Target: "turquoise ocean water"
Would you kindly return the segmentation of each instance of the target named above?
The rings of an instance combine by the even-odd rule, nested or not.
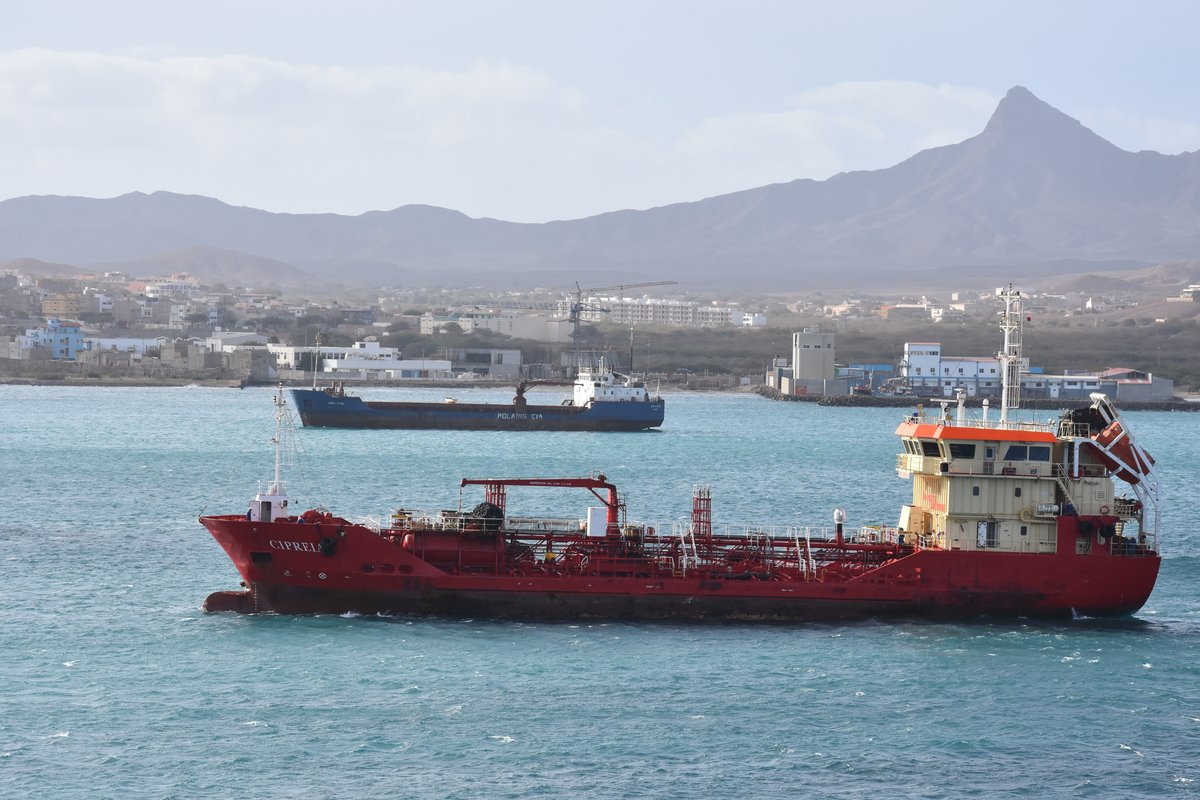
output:
[[[1158,458],[1166,502],[1161,544],[1165,559],[1157,588],[1142,612],[1125,621],[925,623],[920,621],[798,626],[524,623],[453,619],[205,615],[198,607],[209,591],[237,587],[239,576],[195,518],[201,513],[241,512],[273,464],[271,389],[0,387],[0,798],[316,797],[481,798],[1108,797],[1194,796],[1200,792],[1200,538],[1192,517],[1200,474],[1200,414],[1127,413],[1138,439]],[[289,490],[301,509],[319,504],[352,518],[402,505],[426,509],[457,507],[460,477],[581,475],[602,470],[625,492],[631,518],[663,524],[687,518],[693,484],[712,485],[715,522],[827,525],[834,506],[846,507],[849,525],[894,522],[911,486],[894,474],[898,409],[831,409],[725,394],[674,394],[662,432],[638,434],[298,431],[305,457],[289,474]],[[510,497],[512,511],[582,516],[583,493],[533,489]],[[506,394],[463,391],[461,399],[501,399]],[[440,400],[441,391],[390,394]]]

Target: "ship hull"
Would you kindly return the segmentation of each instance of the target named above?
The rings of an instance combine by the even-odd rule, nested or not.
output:
[[[217,592],[206,601],[208,611],[299,613],[421,614],[532,619],[618,619],[798,622],[893,617],[956,619],[984,616],[1050,618],[1129,616],[1143,606],[1153,587],[1160,563],[1156,554],[1118,555],[1097,550],[1078,556],[1073,545],[1078,532],[1065,527],[1061,539],[1072,548],[1051,554],[919,550],[891,560],[851,580],[727,579],[694,575],[514,574],[502,564],[504,548],[484,543],[456,557],[474,562],[454,572],[434,566],[395,543],[359,526],[247,522],[244,518],[224,516],[201,520],[234,561],[248,588],[245,592]],[[323,544],[337,542],[329,555]]]
[[[311,427],[402,429],[589,431],[639,431],[661,426],[665,416],[665,401],[658,399],[643,401],[596,401],[587,406],[514,404],[394,402],[366,401],[356,396],[340,396],[314,389],[292,389],[292,395],[303,425]]]

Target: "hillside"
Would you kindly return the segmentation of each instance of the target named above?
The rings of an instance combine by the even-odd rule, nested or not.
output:
[[[394,284],[520,286],[672,279],[694,286],[776,289],[847,288],[869,281],[881,288],[909,288],[943,282],[990,284],[998,279],[1135,269],[1192,259],[1200,249],[1200,151],[1178,155],[1123,151],[1019,86],[1008,92],[981,133],[958,144],[926,150],[888,169],[843,173],[824,181],[798,180],[660,208],[618,211],[577,220],[527,224],[471,218],[452,210],[416,205],[358,215],[284,214],[231,206],[210,198],[164,193],[133,193],[110,199],[39,196],[0,201],[0,260],[26,258],[80,265],[141,262],[163,253],[205,251],[189,268],[207,281],[254,269],[255,281],[283,284],[299,278],[359,285]]]

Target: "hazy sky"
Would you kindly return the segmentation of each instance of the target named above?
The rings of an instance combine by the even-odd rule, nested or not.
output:
[[[978,133],[1007,89],[1020,84],[1122,148],[1172,153],[1200,149],[1200,47],[1200,2],[881,0],[877,2],[578,0],[262,1],[0,0],[0,199],[40,193],[107,197],[137,190],[200,194],[272,211],[357,213],[420,202],[502,219],[534,222],[685,201],[772,183],[891,165],[926,147],[955,142]]]

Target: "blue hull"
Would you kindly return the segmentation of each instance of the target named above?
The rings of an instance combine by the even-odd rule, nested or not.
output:
[[[322,390],[291,389],[292,397],[304,425],[312,427],[406,429],[519,430],[557,431],[637,431],[662,426],[666,403],[661,399],[615,402],[597,401],[586,407],[567,405],[526,405],[478,403],[438,403],[366,401],[354,396],[332,394]]]

